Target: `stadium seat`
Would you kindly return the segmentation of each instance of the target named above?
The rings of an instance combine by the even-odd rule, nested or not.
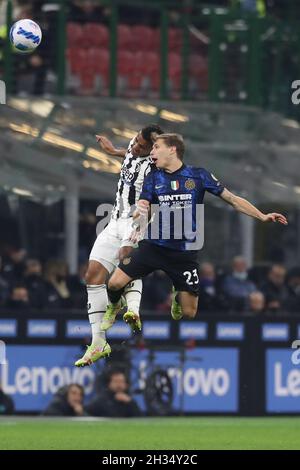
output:
[[[153,46],[152,38],[153,36],[153,29],[149,27],[141,25],[137,25],[139,26],[135,26],[131,27],[132,39],[132,49],[135,53],[136,52],[140,50],[145,51],[151,50]]]
[[[109,35],[108,28],[104,25],[92,23],[86,23],[83,27],[83,34],[85,39],[84,42],[85,47],[108,47],[109,43]]]
[[[79,24],[71,22],[67,24],[67,43],[70,48],[81,45],[81,43],[83,36],[83,29]]]
[[[68,60],[69,58],[70,72],[73,74],[78,74],[85,67],[86,55],[86,50],[82,48],[73,47],[73,48],[68,49],[67,54]]]
[[[182,42],[182,31],[178,28],[169,28],[168,33],[168,45],[169,51],[171,51],[179,53],[181,52]]]
[[[118,40],[118,49],[129,50],[131,49],[132,45],[132,37],[131,28],[127,25],[123,24],[119,24],[117,28]]]
[[[106,49],[99,49],[93,48],[88,51],[87,57],[88,63],[88,69],[92,68],[93,71],[96,75],[101,77],[103,83],[107,86],[109,79],[109,72],[110,60],[109,51]]]
[[[132,52],[123,50],[119,50],[118,53],[118,74],[122,76],[129,76],[129,74],[133,72],[134,66],[134,55]]]

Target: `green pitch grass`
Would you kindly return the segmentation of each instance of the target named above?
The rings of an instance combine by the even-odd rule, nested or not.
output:
[[[56,418],[52,419],[40,418],[27,418],[8,417],[0,419],[0,450],[7,450],[39,450],[52,449],[73,450],[183,450],[223,449],[227,450],[236,449],[300,449],[300,418],[240,418],[225,417],[157,418],[122,420],[117,419],[109,420],[88,418],[70,419]]]

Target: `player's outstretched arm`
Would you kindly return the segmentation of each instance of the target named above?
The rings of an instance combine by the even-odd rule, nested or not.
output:
[[[232,193],[225,188],[221,194],[221,198],[228,203],[238,211],[250,216],[258,219],[263,222],[278,222],[287,226],[288,222],[285,216],[279,213],[272,213],[264,214],[247,200],[236,195]]]
[[[139,200],[135,211],[133,214],[133,222],[132,227],[133,229],[130,235],[130,241],[136,244],[143,239],[147,227],[149,222],[148,220],[149,216],[150,203],[146,200]]]
[[[96,135],[97,142],[99,143],[101,148],[107,153],[112,156],[120,157],[124,158],[126,154],[127,150],[124,148],[115,148],[112,143],[109,139],[102,135]]]

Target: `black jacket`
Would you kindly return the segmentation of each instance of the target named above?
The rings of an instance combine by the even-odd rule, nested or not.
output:
[[[125,403],[115,399],[115,394],[107,390],[98,394],[85,408],[86,412],[91,416],[114,417],[137,417],[142,415],[141,411],[138,406],[136,402],[132,399],[129,403]]]

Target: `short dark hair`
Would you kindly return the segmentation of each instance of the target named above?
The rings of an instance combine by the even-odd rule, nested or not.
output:
[[[156,139],[156,140],[160,140],[159,139],[164,141],[166,146],[169,147],[175,147],[178,158],[182,161],[183,159],[185,148],[183,138],[180,134],[170,133],[160,134]]]
[[[147,126],[142,128],[141,131],[142,136],[145,141],[152,144],[155,140],[157,136],[163,134],[163,131],[159,125],[155,124],[151,124]]]

